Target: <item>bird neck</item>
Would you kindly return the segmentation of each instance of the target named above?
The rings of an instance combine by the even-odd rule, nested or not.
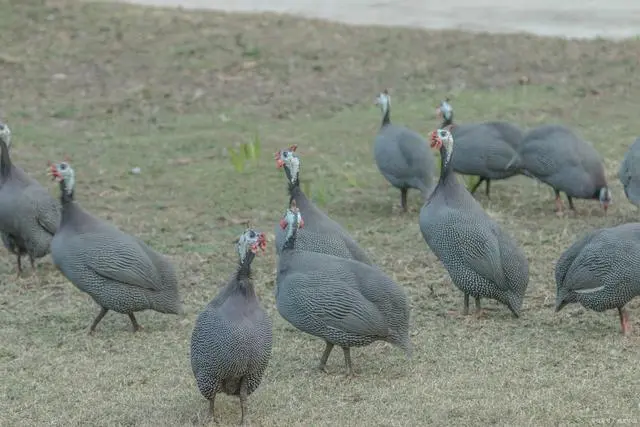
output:
[[[11,161],[8,147],[4,139],[0,137],[0,176],[5,179],[11,175],[12,163]]]
[[[453,152],[449,153],[449,151],[443,143],[440,148],[440,162],[441,162],[439,183],[444,184],[451,175],[451,166],[452,162]]]
[[[381,124],[381,127],[385,126],[391,123],[390,116],[390,108],[391,108],[389,104],[387,104],[385,109],[384,112]]]
[[[282,251],[288,250],[292,250],[294,249],[297,232],[298,228],[297,224],[295,224],[290,227],[292,227],[292,231],[290,236],[286,239],[283,245]]]
[[[243,295],[248,296],[255,296],[255,292],[252,281],[252,275],[251,266],[254,259],[255,255],[252,251],[248,251],[245,256],[243,260],[240,261],[236,272],[236,279],[235,284],[236,289],[240,291]]]
[[[440,127],[443,128],[449,126],[451,127],[451,131],[453,129],[454,125],[453,121],[453,117],[451,115],[451,117],[444,119]]]

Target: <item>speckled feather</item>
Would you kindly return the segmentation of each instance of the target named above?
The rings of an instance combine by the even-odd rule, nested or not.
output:
[[[557,125],[545,125],[533,129],[525,134],[520,152],[523,162],[524,168],[537,179],[566,194],[571,197],[588,199],[593,197],[599,189],[607,186],[602,158],[592,145],[582,140],[567,128]]]
[[[285,168],[289,167],[285,164],[284,168],[289,182],[288,191],[290,196],[289,203],[294,199],[303,217],[309,223],[297,232],[296,247],[305,250],[332,255],[344,258],[354,259],[369,265],[374,265],[365,251],[360,247],[349,233],[338,223],[317,207],[304,193],[299,184],[299,177],[295,176],[295,182],[291,184],[290,172]],[[274,229],[276,252],[279,256],[283,246],[285,233],[277,223]]]
[[[59,204],[41,184],[27,174],[20,168],[12,164],[7,145],[2,141],[2,175],[0,179],[0,232],[4,246],[11,252],[17,255],[29,255],[35,259],[43,257],[50,252],[50,244],[59,224],[61,216]]]
[[[442,165],[442,176],[435,190],[420,212],[419,222],[421,231],[426,243],[446,268],[454,284],[465,293],[475,297],[495,299],[507,305],[515,315],[519,314],[529,279],[529,271],[528,262],[523,252],[514,239],[503,230],[496,221],[489,217],[472,195],[459,183],[449,165]],[[447,156],[444,145],[441,154],[444,160]],[[456,151],[451,152],[450,163],[455,156]]]
[[[294,326],[302,331],[321,338],[331,343],[344,347],[363,346],[377,340],[383,340],[399,346],[410,355],[411,349],[408,335],[409,319],[409,307],[407,298],[402,288],[378,269],[353,260],[291,248],[287,248],[281,252],[276,281],[276,300],[279,313]]]
[[[381,126],[374,140],[374,157],[378,168],[380,172],[390,184],[397,188],[412,188],[420,190],[425,200],[432,190],[436,168],[435,159],[426,140],[416,132],[406,127],[390,123],[390,104],[386,93],[378,97],[379,104],[388,103],[383,108],[383,117]]]
[[[164,313],[181,314],[182,308],[178,291],[178,282],[176,273],[168,259],[152,249],[141,240],[122,231],[113,225],[92,215],[83,209],[73,198],[73,191],[67,191],[67,183],[61,181],[62,220],[59,228],[51,243],[51,253],[54,263],[67,278],[77,287],[91,296],[102,308],[128,314],[148,309]],[[64,173],[73,174],[71,167],[65,164]],[[70,175],[69,182],[72,190],[75,179]]]
[[[614,227],[595,230],[580,238],[564,251],[556,265],[555,275],[557,290],[556,307],[571,303],[578,303],[597,312],[622,307],[635,297],[640,295],[640,223],[628,223]]]
[[[198,316],[191,338],[191,365],[199,390],[205,398],[212,399],[216,393],[221,392],[231,395],[239,395],[241,381],[246,380],[248,396],[259,387],[271,356],[272,346],[272,322],[261,306],[255,292],[249,270],[253,255],[240,266],[226,285]]]

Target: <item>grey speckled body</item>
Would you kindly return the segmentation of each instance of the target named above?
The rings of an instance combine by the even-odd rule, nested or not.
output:
[[[483,123],[458,125],[453,122],[453,109],[447,101],[443,101],[437,109],[438,116],[443,119],[442,128],[449,126],[455,142],[456,154],[451,161],[454,172],[465,175],[478,176],[479,180],[471,190],[473,195],[482,182],[485,182],[487,198],[490,194],[490,181],[495,180],[501,180],[523,173],[523,164],[518,151],[524,134],[520,128],[510,123],[501,121],[491,121]]]
[[[556,194],[556,203],[560,211],[560,192],[566,193],[571,208],[573,209],[572,198],[591,199],[599,200],[605,210],[611,199],[605,175],[603,159],[592,145],[582,140],[570,130],[563,126],[557,125],[545,125],[533,129],[525,134],[520,152],[525,169],[534,177],[552,187]]]
[[[560,311],[566,304],[579,303],[589,309],[599,312],[615,308],[619,310],[623,333],[629,328],[624,306],[633,298],[640,295],[640,223],[628,223],[613,227],[594,230],[579,239],[563,252],[556,265],[555,276],[557,289],[556,302],[556,311]]]
[[[21,260],[22,255],[28,255],[33,267],[34,260],[46,256],[50,251],[50,246],[53,236],[57,230],[61,216],[59,204],[42,185],[11,162],[7,140],[11,140],[8,126],[0,123],[0,148],[1,152],[0,167],[0,236],[4,245],[9,251],[17,256],[17,264],[18,274],[22,271]]]
[[[73,171],[67,163],[61,163],[52,167],[52,174],[61,182],[62,218],[58,231],[51,242],[51,253],[54,263],[68,280],[81,290],[89,294],[102,309],[90,329],[91,333],[105,314],[110,310],[129,315],[135,331],[140,328],[134,317],[134,312],[150,309],[163,313],[180,314],[182,309],[179,297],[177,276],[171,263],[162,255],[152,249],[139,239],[124,232],[107,222],[97,218],[87,212],[72,199],[75,180]]]
[[[244,423],[247,409],[246,400],[259,386],[271,356],[272,346],[272,322],[260,305],[251,278],[251,265],[255,252],[264,240],[264,235],[249,229],[241,237],[238,244],[240,263],[232,278],[199,315],[192,333],[191,344],[191,365],[199,389],[203,396],[210,401],[210,409],[213,416],[215,396],[219,392],[240,397],[242,415],[241,423]]]
[[[419,222],[422,234],[429,247],[446,268],[454,284],[465,293],[465,314],[468,314],[469,296],[476,297],[476,309],[480,311],[480,298],[489,298],[497,300],[508,306],[515,316],[519,316],[522,303],[529,279],[529,271],[528,262],[523,252],[514,239],[501,229],[497,222],[490,218],[469,192],[458,182],[453,173],[451,165],[456,151],[452,149],[455,140],[447,130],[439,129],[434,137],[434,145],[440,145],[442,159],[441,176],[436,188],[421,210]]]
[[[380,105],[383,113],[382,123],[374,141],[374,155],[377,166],[380,172],[390,184],[401,190],[401,205],[404,211],[407,211],[407,191],[411,188],[420,190],[424,201],[432,190],[436,167],[435,160],[426,140],[416,132],[405,127],[392,124],[390,118],[390,99],[388,93],[384,92],[378,95],[376,103]]]
[[[284,319],[300,330],[325,340],[326,347],[320,362],[320,369],[324,369],[328,357],[334,345],[342,346],[348,375],[352,373],[349,347],[364,346],[380,339],[401,347],[410,355],[411,347],[408,334],[409,322],[409,309],[408,300],[402,288],[378,269],[353,260],[296,249],[294,242],[300,215],[296,220],[294,211],[288,210],[283,223],[287,230],[287,239],[279,260],[276,282],[276,297],[277,309]]]
[[[294,200],[303,216],[308,222],[307,226],[297,232],[296,247],[303,250],[327,254],[359,261],[369,265],[374,265],[367,254],[344,228],[321,210],[311,201],[307,197],[300,187],[299,175],[300,159],[295,153],[296,145],[289,149],[280,151],[276,154],[279,164],[284,170],[288,181],[289,203]],[[276,224],[275,233],[276,252],[278,256],[284,244],[285,231]]]
[[[633,144],[629,148],[625,154],[620,166],[618,173],[618,177],[624,188],[625,194],[628,200],[633,204],[640,207],[640,138],[637,138]]]

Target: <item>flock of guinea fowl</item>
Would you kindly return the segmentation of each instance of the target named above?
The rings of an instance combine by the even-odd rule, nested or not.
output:
[[[512,124],[497,121],[477,124],[453,124],[453,109],[447,98],[435,110],[444,123],[426,140],[411,129],[390,123],[390,95],[384,90],[376,99],[384,117],[374,143],[375,160],[382,175],[401,192],[401,206],[406,212],[408,188],[418,189],[425,200],[418,220],[425,242],[446,268],[453,282],[464,294],[464,315],[469,313],[469,298],[474,297],[476,312],[481,313],[481,298],[497,299],[518,318],[529,279],[528,261],[518,243],[489,216],[471,194],[485,181],[488,196],[491,181],[522,174],[549,185],[555,190],[557,213],[562,214],[561,192],[565,193],[572,210],[574,198],[597,199],[605,211],[611,201],[602,159],[593,147],[564,126],[546,125],[524,132]],[[50,165],[50,176],[60,184],[60,200],[53,199],[45,188],[10,160],[11,132],[7,124],[0,124],[0,231],[5,247],[17,257],[18,276],[22,272],[21,257],[27,254],[31,262],[50,253],[54,264],[71,283],[90,295],[102,309],[90,327],[90,334],[109,310],[128,315],[135,331],[141,328],[133,313],[149,309],[164,313],[182,314],[176,274],[168,259],[138,239],[84,210],[75,199],[75,173],[68,161]],[[401,347],[409,357],[412,351],[409,335],[409,302],[403,289],[375,265],[346,230],[315,206],[302,191],[299,180],[300,159],[294,146],[276,152],[276,164],[286,173],[290,198],[287,208],[276,228],[275,246],[278,258],[276,301],[279,314],[299,330],[323,339],[326,345],[318,368],[323,369],[335,345],[343,349],[347,374],[353,374],[350,348],[382,340]],[[265,233],[248,228],[236,241],[239,265],[229,281],[198,316],[191,339],[191,365],[199,390],[209,402],[212,416],[217,392],[239,396],[244,424],[248,397],[259,385],[272,353],[272,322],[259,303],[250,277],[253,257],[266,247]],[[640,250],[640,223],[631,223],[588,232],[564,252],[556,264],[557,310],[572,302],[597,311],[618,308],[623,333],[631,328],[624,306],[640,292],[635,270]],[[640,203],[640,138],[626,153],[618,173],[629,201]],[[470,193],[458,180],[455,173],[479,176],[479,180]],[[439,150],[439,180],[437,162],[432,149]]]

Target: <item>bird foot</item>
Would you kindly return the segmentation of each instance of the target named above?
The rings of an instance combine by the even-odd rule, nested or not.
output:
[[[344,373],[345,379],[349,380],[353,380],[359,377],[358,376],[352,369],[346,369]]]
[[[482,319],[487,317],[487,310],[485,309],[479,309],[481,310],[476,310],[474,316],[477,319]]]
[[[133,327],[133,331],[134,333],[139,332],[144,330],[144,327],[140,325],[137,325]]]
[[[322,365],[322,364],[317,366],[317,370],[322,373],[327,374],[328,374],[328,372],[326,368],[326,365]]]

